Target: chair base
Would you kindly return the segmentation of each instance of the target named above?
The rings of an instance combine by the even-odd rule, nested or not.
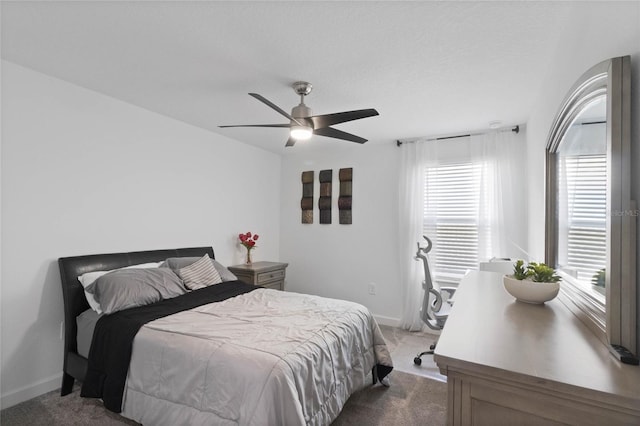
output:
[[[420,366],[422,362],[421,356],[426,355],[430,355],[434,354],[434,352],[437,342],[430,345],[430,350],[419,353],[414,359],[414,364]]]

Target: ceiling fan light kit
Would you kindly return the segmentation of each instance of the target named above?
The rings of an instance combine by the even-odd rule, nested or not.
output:
[[[296,140],[296,141],[307,140],[311,138],[313,134],[313,130],[309,127],[292,124],[290,131],[290,137]]]
[[[333,125],[360,119],[379,115],[375,109],[365,109],[313,116],[310,108],[305,105],[304,101],[304,97],[311,93],[313,87],[310,83],[302,81],[296,81],[292,86],[296,94],[300,95],[300,104],[292,109],[291,115],[273,103],[257,93],[249,93],[249,95],[255,98],[290,120],[289,124],[240,125],[229,125],[219,126],[220,128],[235,127],[274,127],[279,128],[288,127],[290,130],[290,134],[285,146],[288,147],[294,145],[296,141],[310,139],[313,134],[349,141],[362,144],[368,140],[355,135],[330,127]]]
[[[299,141],[309,140],[313,134],[313,123],[309,123],[306,118],[312,116],[312,110],[304,104],[304,96],[311,94],[312,86],[309,82],[298,81],[293,84],[294,91],[300,96],[300,104],[292,109],[291,115],[296,120],[291,120],[290,125],[290,138]]]

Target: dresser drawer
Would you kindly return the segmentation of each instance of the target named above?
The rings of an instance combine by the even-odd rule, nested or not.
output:
[[[259,273],[257,275],[257,285],[263,285],[269,282],[277,280],[283,280],[285,276],[285,269],[277,270]]]

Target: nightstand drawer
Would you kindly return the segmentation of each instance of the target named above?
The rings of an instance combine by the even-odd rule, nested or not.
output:
[[[275,280],[280,280],[284,279],[285,275],[285,269],[281,269],[267,272],[259,273],[257,275],[257,284],[262,285]]]
[[[284,290],[287,263],[262,261],[247,264],[230,266],[227,268],[241,280],[247,283],[273,289]]]

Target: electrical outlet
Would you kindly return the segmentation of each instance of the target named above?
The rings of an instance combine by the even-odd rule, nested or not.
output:
[[[64,321],[60,323],[60,340],[63,340],[64,338]]]
[[[368,284],[368,293],[371,295],[376,295],[376,284],[372,282]]]

